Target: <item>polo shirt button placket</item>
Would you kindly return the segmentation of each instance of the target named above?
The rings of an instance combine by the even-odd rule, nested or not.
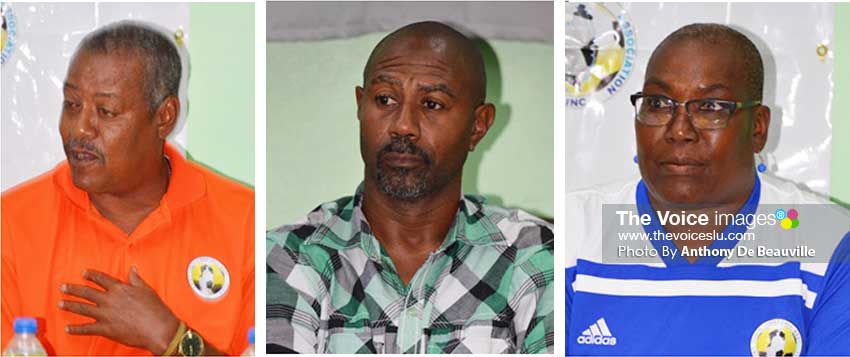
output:
[[[420,315],[417,309],[418,303],[407,308],[406,309],[400,319],[399,332],[399,338],[401,339],[399,345],[403,352],[408,348],[409,344],[414,342],[414,336],[418,336],[419,326],[420,325],[419,320]],[[410,281],[409,286],[411,287],[407,292],[408,295],[414,292],[414,284],[417,280],[418,276],[414,275],[414,278]],[[419,347],[417,342],[413,345],[414,348]],[[406,296],[404,300],[406,305],[407,300],[409,296]]]
[[[408,317],[409,316],[412,318],[419,319],[420,315],[418,311],[415,307],[412,307],[407,310]]]

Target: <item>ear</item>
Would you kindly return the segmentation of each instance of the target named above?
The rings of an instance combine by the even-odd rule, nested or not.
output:
[[[474,112],[474,121],[472,130],[470,143],[468,149],[470,151],[474,151],[476,146],[484,137],[494,122],[495,118],[495,108],[493,104],[489,103],[484,103],[477,107]]]
[[[355,89],[355,93],[357,108],[357,113],[358,121],[360,117],[361,103],[362,98],[363,100],[364,92],[364,88],[356,85]]]
[[[165,140],[175,127],[176,126],[180,110],[180,106],[179,99],[175,96],[167,96],[160,104],[156,112],[154,119],[156,122],[159,139]]]
[[[755,154],[761,152],[766,144],[768,137],[768,133],[771,116],[770,108],[764,105],[760,105],[754,109],[753,118],[753,150]]]

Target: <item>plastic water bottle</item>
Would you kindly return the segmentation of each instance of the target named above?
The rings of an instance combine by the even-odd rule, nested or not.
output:
[[[19,317],[14,320],[13,326],[15,334],[7,346],[7,349],[3,352],[3,356],[47,356],[44,348],[36,336],[37,330],[37,323],[34,318],[26,317]]]
[[[254,346],[255,344],[255,330],[252,326],[252,328],[250,328],[248,332],[248,336],[249,346],[242,352],[241,356],[254,356],[255,354]]]

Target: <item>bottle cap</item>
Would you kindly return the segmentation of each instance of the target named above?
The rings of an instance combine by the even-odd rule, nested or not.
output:
[[[37,322],[34,318],[28,317],[19,317],[15,319],[13,325],[15,333],[28,333],[35,334],[37,331]]]

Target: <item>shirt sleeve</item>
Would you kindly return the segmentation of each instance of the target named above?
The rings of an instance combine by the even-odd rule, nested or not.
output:
[[[20,303],[14,258],[14,252],[12,248],[12,230],[6,219],[7,215],[3,215],[0,224],[2,231],[0,234],[2,242],[2,272],[0,272],[2,278],[2,350],[6,349],[8,343],[13,335],[13,322],[16,315],[20,314]]]
[[[518,353],[554,353],[554,265],[552,231],[547,227],[541,228],[544,248],[519,265],[519,271],[523,272],[513,279],[528,287],[520,288],[521,297],[516,305],[516,324],[519,348]]]
[[[565,354],[569,355],[569,349],[571,338],[569,334],[573,302],[575,293],[573,286],[576,276],[579,245],[579,238],[591,234],[586,231],[588,223],[584,213],[587,209],[585,205],[590,203],[578,193],[573,193],[566,196],[566,202],[567,212],[564,227],[567,227],[565,232],[566,238],[565,244],[566,248],[565,271],[565,324],[563,334],[565,338],[564,342]]]
[[[255,218],[253,204],[244,224],[245,228],[244,239],[245,239],[244,252],[243,271],[245,275],[242,278],[242,303],[241,319],[236,333],[230,347],[230,353],[233,355],[241,354],[248,346],[248,333],[249,329],[255,326],[255,266],[254,233],[254,222]]]
[[[842,239],[832,256],[824,277],[823,287],[817,296],[810,323],[807,330],[808,335],[804,342],[804,355],[821,356],[850,356],[850,231]]]
[[[574,266],[567,267],[565,273],[565,327],[564,332],[565,338],[565,354],[569,356],[569,343],[571,340],[569,334],[569,329],[571,318],[572,307],[574,295],[573,284],[575,280],[576,270],[575,264]]]
[[[300,244],[302,240],[300,233],[307,235],[302,229],[290,232],[268,232],[267,237],[267,289],[266,306],[267,353],[320,353],[321,338],[319,334],[320,329],[321,303],[322,296],[327,296],[320,273],[311,266],[311,261],[329,261],[320,257],[310,257],[302,253]]]

